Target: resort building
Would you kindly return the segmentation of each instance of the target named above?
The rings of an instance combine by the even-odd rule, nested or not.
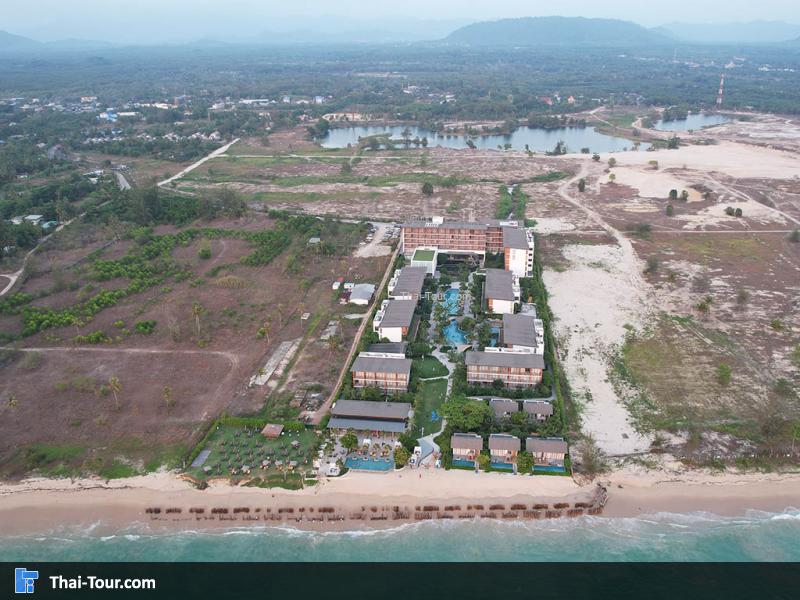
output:
[[[434,247],[429,248],[423,247],[418,247],[414,252],[411,259],[411,267],[417,267],[424,268],[427,274],[432,275],[435,273],[438,259],[438,250]]]
[[[504,314],[503,318],[501,340],[501,344],[509,349],[533,352],[540,355],[544,353],[544,333],[543,324],[541,320],[532,315],[526,314]]]
[[[514,468],[521,445],[520,439],[514,436],[507,434],[490,434],[488,444],[492,467],[499,468]]]
[[[542,356],[534,353],[488,348],[484,351],[468,351],[465,355],[465,361],[467,369],[467,382],[476,385],[488,385],[499,379],[505,387],[514,388],[534,387],[541,382],[544,368],[544,361]]]
[[[396,270],[392,278],[388,284],[388,296],[392,299],[401,299],[418,301],[421,296],[424,282],[427,272],[424,267],[419,267],[411,266]]]
[[[502,228],[503,234],[503,242],[504,262],[505,270],[512,272],[518,277],[533,277],[534,246],[534,239],[532,230],[516,227],[510,227],[506,226]]]
[[[354,361],[350,370],[352,378],[353,388],[377,387],[385,393],[390,394],[408,391],[412,361],[402,354],[373,352],[361,352]]]
[[[513,314],[515,310],[515,305],[520,297],[520,288],[515,276],[512,272],[499,269],[486,269],[486,278],[484,288],[484,300],[487,310],[492,313],[501,314]]]
[[[371,432],[375,434],[389,434],[393,436],[405,431],[411,410],[411,405],[407,403],[346,400],[339,400],[331,407],[331,418],[328,424],[328,429],[341,430],[347,430],[351,429],[361,432]]]
[[[401,342],[408,333],[413,320],[416,301],[412,300],[385,300],[375,315],[373,322],[373,329],[382,338],[388,339],[391,342]]]
[[[554,470],[564,470],[565,457],[568,453],[568,443],[562,438],[548,438],[528,437],[526,440],[526,450],[533,456],[534,462],[534,467],[548,467]]]
[[[519,277],[531,276],[533,269],[534,243],[533,233],[525,228],[523,223],[517,220],[487,220],[479,222],[455,221],[446,221],[441,217],[434,217],[430,220],[413,221],[403,224],[400,238],[401,252],[407,256],[416,258],[416,249],[421,248],[428,250],[435,249],[440,253],[453,254],[475,254],[483,256],[488,253],[504,253],[505,269],[513,272]]]
[[[501,419],[510,417],[513,414],[519,412],[519,405],[516,400],[500,398],[494,398],[489,401],[489,405],[492,409],[496,419]]]
[[[453,465],[458,466],[475,467],[475,462],[483,447],[483,440],[480,435],[472,433],[454,433],[451,437],[451,446],[453,454]]]
[[[546,401],[526,400],[523,403],[523,411],[530,417],[539,421],[545,421],[554,414],[554,408],[552,403]]]
[[[408,344],[407,342],[389,342],[387,343],[379,343],[371,344],[368,346],[366,351],[372,353],[383,353],[396,354],[404,356],[406,355],[406,351]]]

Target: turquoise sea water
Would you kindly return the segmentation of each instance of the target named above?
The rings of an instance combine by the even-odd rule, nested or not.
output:
[[[753,511],[742,517],[720,517],[705,513],[683,515],[661,514],[631,518],[588,517],[541,521],[428,521],[385,530],[349,532],[308,532],[287,528],[247,527],[215,532],[184,531],[166,534],[148,533],[147,526],[136,526],[115,535],[98,535],[101,524],[89,530],[79,531],[66,529],[45,535],[0,538],[0,561],[398,561],[487,561],[800,561],[800,509],[788,509],[780,515]]]

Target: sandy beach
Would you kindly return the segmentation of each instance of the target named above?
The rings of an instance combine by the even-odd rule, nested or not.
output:
[[[602,484],[608,491],[604,517],[627,517],[664,512],[676,513],[709,512],[725,516],[739,515],[754,509],[773,513],[800,506],[800,475],[712,475],[691,472],[676,478],[667,472],[621,471],[582,486],[567,477],[523,477],[497,473],[476,474],[463,471],[436,471],[422,472],[408,471],[383,475],[351,473],[342,478],[298,491],[236,487],[220,484],[199,491],[169,472],[117,481],[36,479],[0,486],[0,535],[19,535],[53,531],[63,527],[91,527],[99,535],[144,523],[157,530],[239,527],[251,524],[284,525],[306,529],[333,530],[389,527],[426,518],[546,518],[546,510],[534,510],[568,505],[589,505]]]

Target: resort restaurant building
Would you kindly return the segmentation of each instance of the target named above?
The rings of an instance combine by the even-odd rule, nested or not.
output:
[[[488,348],[484,351],[468,351],[465,355],[465,362],[467,369],[467,382],[476,385],[488,385],[497,380],[501,381],[505,387],[514,388],[534,387],[541,382],[544,368],[544,358],[540,355],[528,352],[506,351]]]
[[[390,394],[408,391],[412,361],[401,354],[386,352],[361,352],[354,361],[350,370],[353,388],[378,387],[385,393]]]
[[[453,455],[453,465],[457,466],[474,467],[475,462],[483,447],[483,439],[480,435],[472,433],[454,433],[451,437],[451,447]]]
[[[411,411],[411,403],[346,400],[337,400],[331,409],[331,417],[328,424],[329,429],[344,431],[352,429],[358,432],[376,435],[388,435],[393,438],[406,430]]]

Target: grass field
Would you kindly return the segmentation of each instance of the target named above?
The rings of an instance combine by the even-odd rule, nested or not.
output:
[[[415,374],[424,379],[430,378],[447,376],[448,374],[447,368],[436,358],[432,356],[427,356],[422,358],[414,359],[412,367]]]
[[[447,381],[444,379],[431,381],[421,382],[419,392],[419,396],[415,406],[414,427],[412,434],[416,437],[423,435],[423,428],[425,435],[438,431],[441,426],[441,420],[431,421],[431,415],[434,410],[438,411],[445,400],[447,388]]]

